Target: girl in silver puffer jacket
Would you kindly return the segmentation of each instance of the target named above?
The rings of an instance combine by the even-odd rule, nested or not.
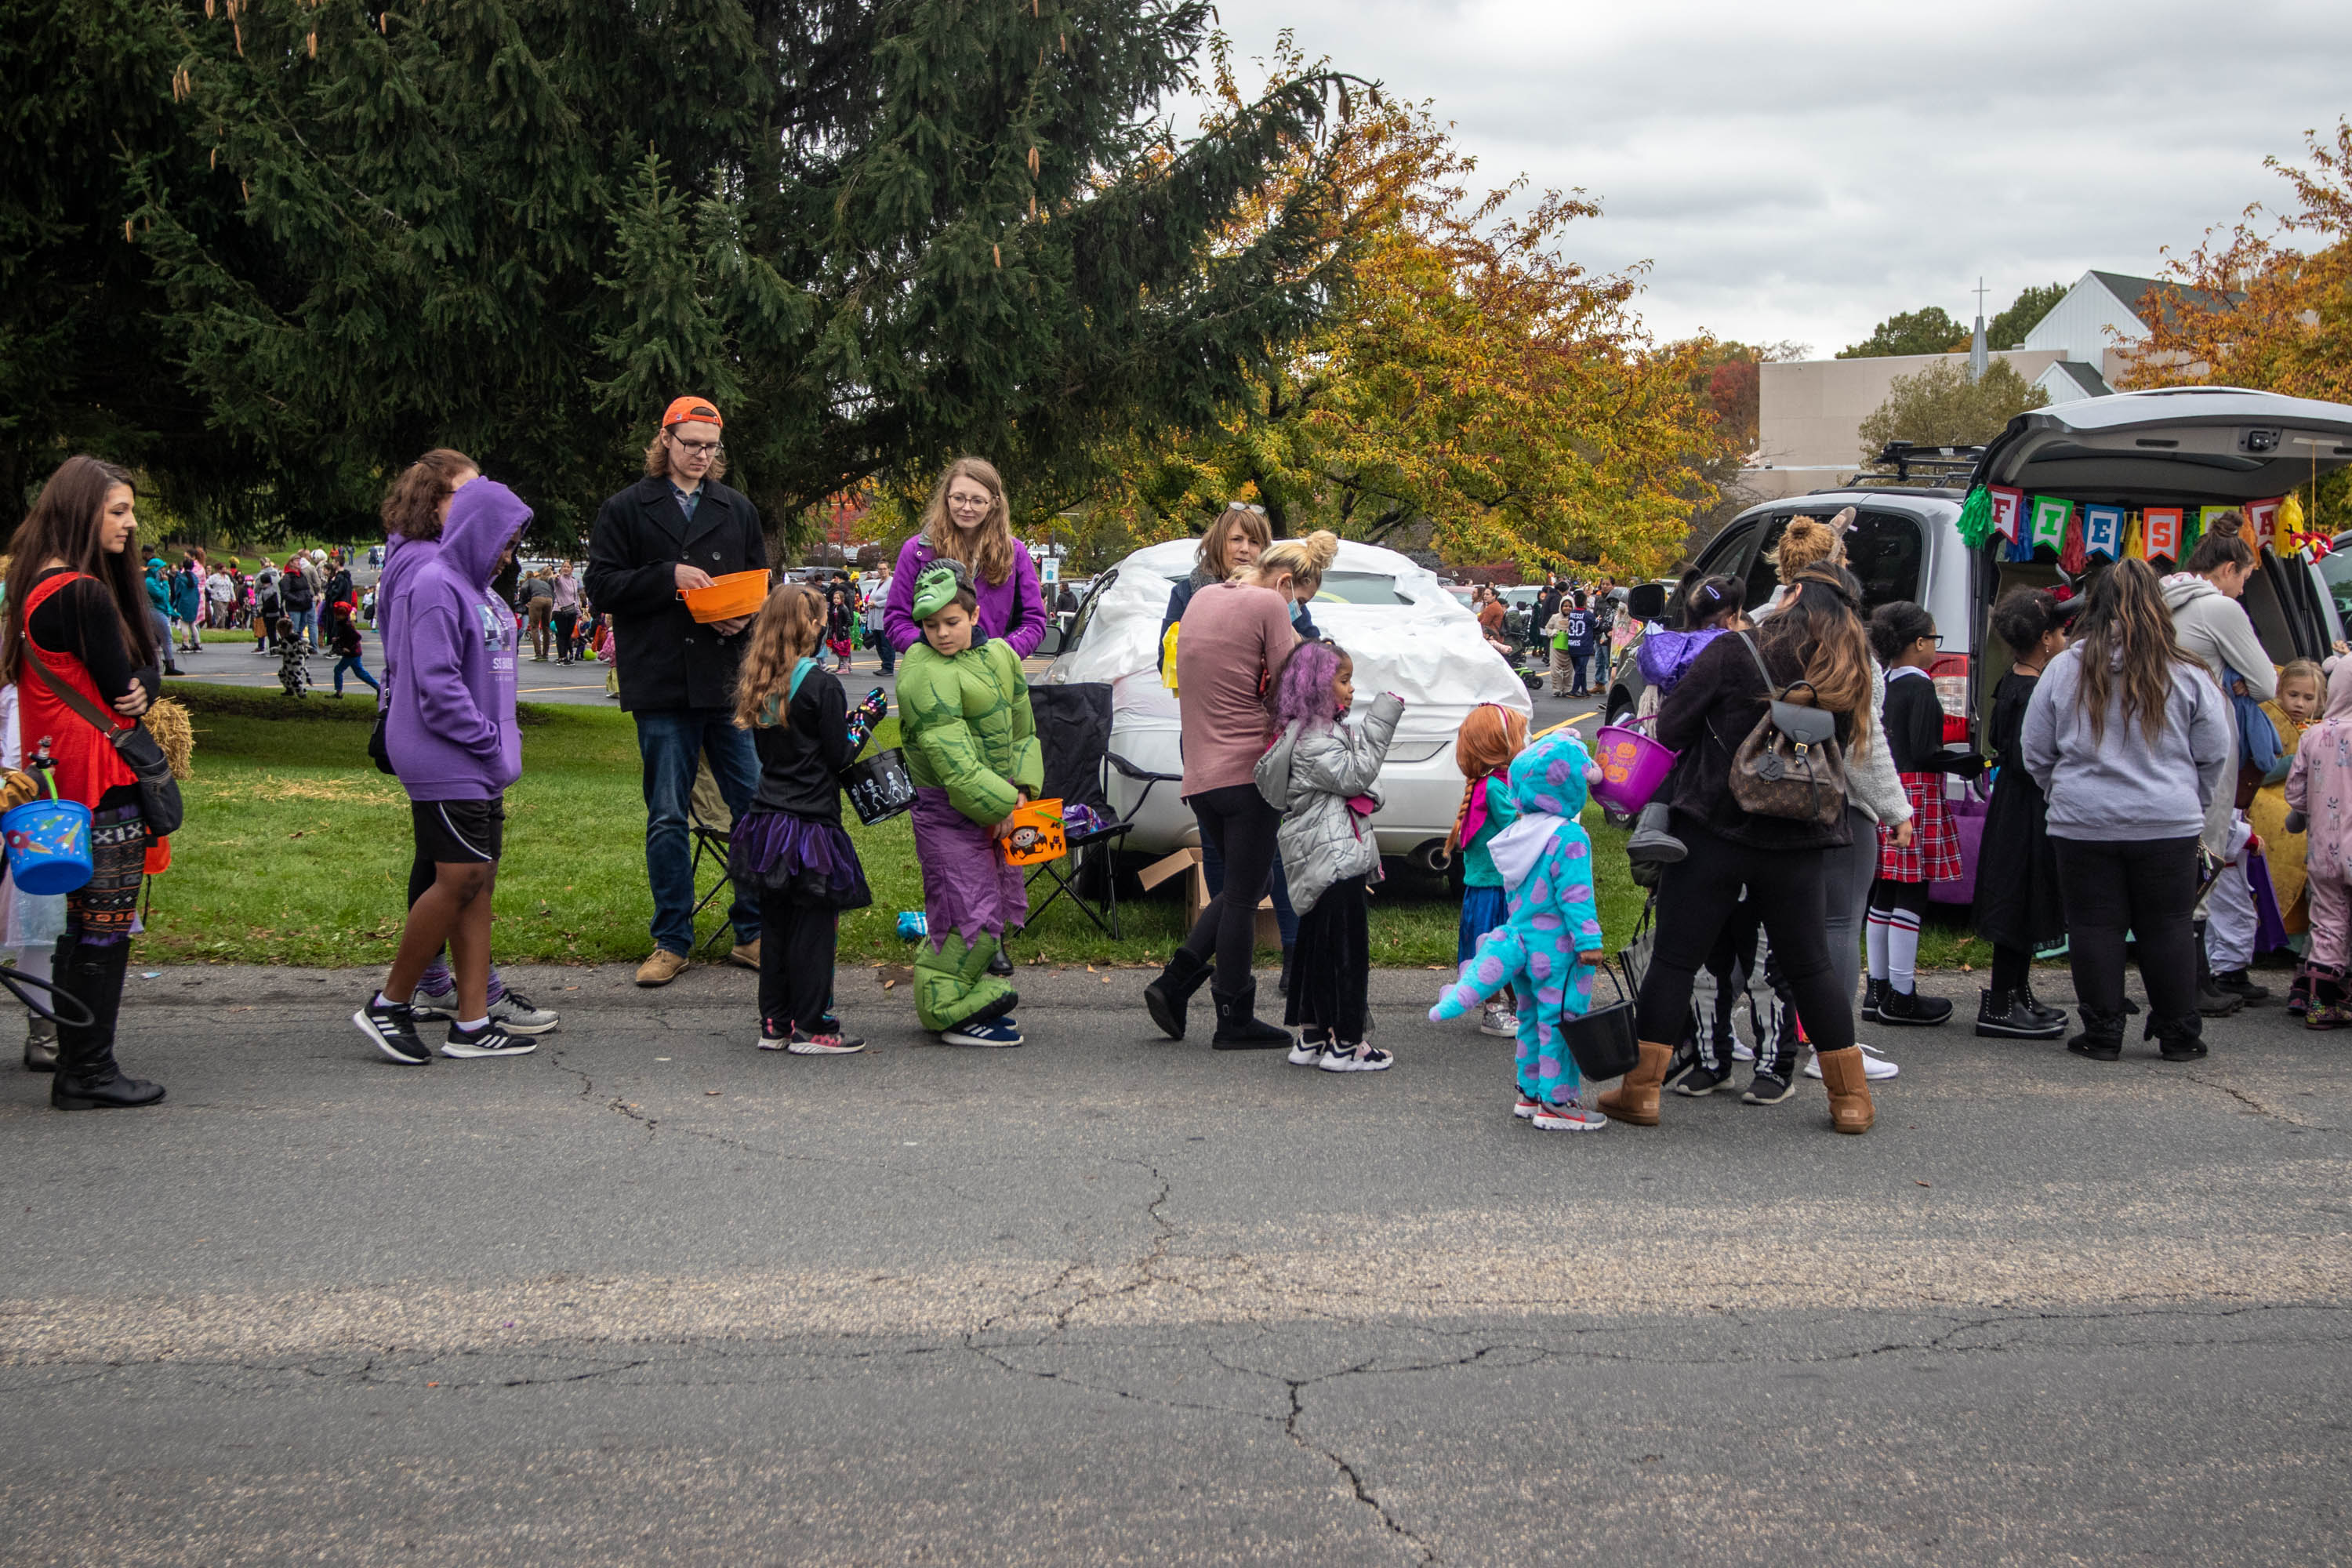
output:
[[[1383,1070],[1392,1063],[1390,1053],[1369,1046],[1367,881],[1380,878],[1379,848],[1368,819],[1381,805],[1375,784],[1404,704],[1393,692],[1379,696],[1360,722],[1345,719],[1353,700],[1351,660],[1328,641],[1303,642],[1286,662],[1276,680],[1275,709],[1283,731],[1254,770],[1258,790],[1284,816],[1276,837],[1300,922],[1286,1022],[1302,1029],[1290,1061],[1335,1072]]]

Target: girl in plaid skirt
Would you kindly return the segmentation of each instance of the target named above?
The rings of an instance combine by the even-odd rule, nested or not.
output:
[[[1920,924],[1931,882],[1957,878],[1962,867],[1957,835],[1944,799],[1944,776],[1979,777],[1986,765],[1979,754],[1943,750],[1944,712],[1928,671],[1940,644],[1932,617],[1916,603],[1898,601],[1881,605],[1869,623],[1872,649],[1886,669],[1885,742],[1913,810],[1914,835],[1908,847],[1897,846],[1894,834],[1881,824],[1879,862],[1865,928],[1868,976],[1864,1017],[1897,1025],[1940,1025],[1953,1011],[1949,1000],[1918,996],[1914,984]]]

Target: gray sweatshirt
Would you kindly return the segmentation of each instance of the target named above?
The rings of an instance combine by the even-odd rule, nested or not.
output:
[[[2103,841],[2137,841],[2200,837],[2208,805],[2223,788],[2234,753],[2228,705],[2211,679],[2195,663],[2175,665],[2163,724],[2152,748],[2138,723],[2126,721],[2119,687],[2111,686],[2102,734],[2095,743],[2078,695],[2083,648],[2068,648],[2051,662],[2037,683],[2021,737],[2026,768],[2048,797],[2048,831],[2053,837]]]
[[[2203,577],[2179,572],[2163,579],[2163,595],[2174,618],[2176,637],[2183,652],[2197,659],[2220,683],[2227,667],[2243,679],[2252,698],[2267,702],[2275,697],[2275,670],[2242,603],[2228,596]],[[2205,845],[2218,855],[2225,854],[2235,805],[2235,790],[2219,791],[2208,805],[2203,832]],[[2225,700],[2221,710],[2234,755],[2237,742],[2234,708]]]

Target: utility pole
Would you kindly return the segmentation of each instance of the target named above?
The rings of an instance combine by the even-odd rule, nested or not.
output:
[[[1979,303],[1974,323],[1969,373],[1971,383],[1980,380],[1988,368],[1989,361],[1984,306],[1987,290],[1981,275],[1975,291]]]

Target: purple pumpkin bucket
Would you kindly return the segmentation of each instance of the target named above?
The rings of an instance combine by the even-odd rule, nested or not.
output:
[[[1667,777],[1678,754],[1631,725],[1608,725],[1598,730],[1595,739],[1595,759],[1604,776],[1590,788],[1592,798],[1606,807],[1629,816],[1644,808]]]

